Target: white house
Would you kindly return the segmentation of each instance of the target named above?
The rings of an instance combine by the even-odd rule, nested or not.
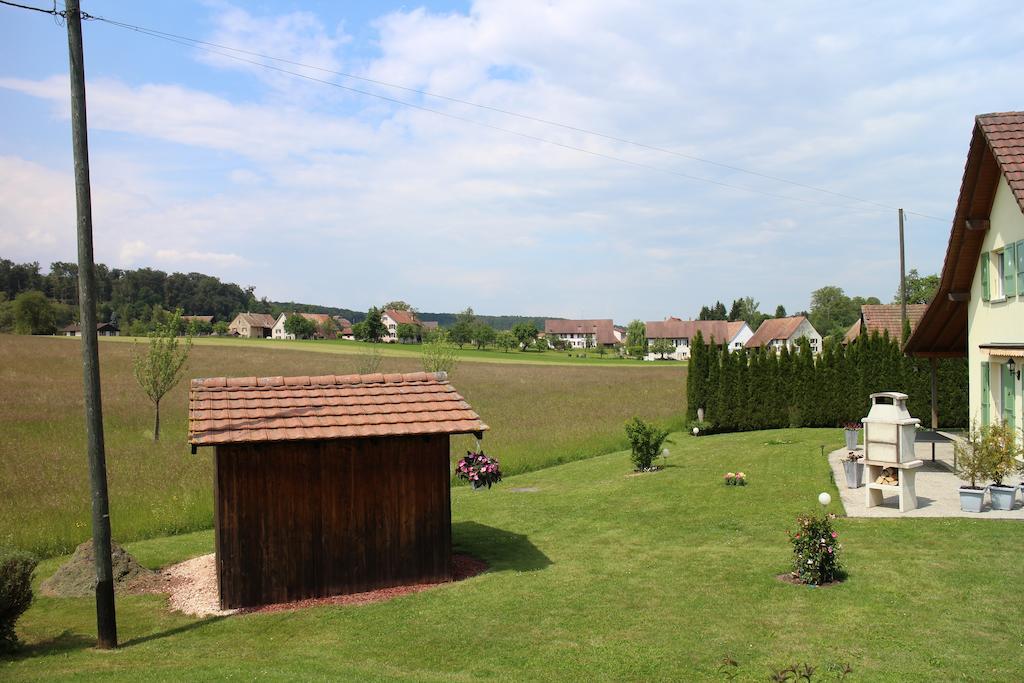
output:
[[[414,312],[405,310],[387,309],[382,313],[381,318],[387,331],[386,335],[381,341],[392,343],[400,341],[397,334],[398,325],[403,324],[408,324],[420,327],[420,323]]]
[[[617,329],[611,319],[574,320],[556,319],[547,319],[544,325],[544,337],[549,340],[558,339],[564,341],[567,347],[578,349],[594,348],[598,346],[612,347],[622,342],[621,328]]]
[[[822,349],[822,337],[803,315],[783,318],[768,319],[762,322],[757,331],[747,341],[745,346],[749,349],[758,348],[766,348],[779,352],[784,347],[788,347],[790,351],[795,350],[800,339],[807,338],[811,349],[814,354],[820,353]]]
[[[696,320],[683,320],[672,316],[662,321],[645,322],[645,334],[649,348],[658,339],[669,339],[675,345],[675,351],[668,355],[673,359],[686,361],[690,357],[692,341],[700,331],[704,343],[727,344],[729,351],[741,349],[753,333],[747,323],[742,321]],[[646,359],[651,360],[662,357],[658,354],[648,352]]]
[[[984,425],[999,420],[1013,424],[1018,431],[1024,428],[1024,410],[1020,374],[1024,359],[1024,111],[977,115],[938,290],[904,348],[911,355],[934,358],[968,356],[970,419]],[[933,407],[933,421],[939,421]]]
[[[119,336],[119,327],[113,323],[102,323],[97,323],[97,336]],[[72,337],[81,336],[81,326],[77,323],[72,323],[63,328],[60,333],[63,336],[67,336]]]
[[[299,315],[313,322],[317,327],[316,337],[322,338],[321,329],[324,323],[332,317],[326,314],[302,313],[281,313],[278,317],[274,323],[271,336],[275,339],[283,339],[294,340],[296,335],[288,333],[285,329],[285,324],[289,316]]]

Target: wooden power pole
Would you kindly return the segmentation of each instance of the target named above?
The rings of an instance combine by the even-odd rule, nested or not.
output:
[[[96,302],[87,129],[83,42],[79,0],[67,0],[65,13],[69,47],[72,134],[76,196],[79,298],[82,343],[85,411],[91,486],[92,530],[97,583],[95,591],[97,616],[98,647],[102,649],[117,648],[117,638],[111,554],[111,539],[99,368]]]
[[[901,338],[906,329],[908,320],[907,315],[906,277],[905,268],[904,226],[904,211],[901,207],[898,211],[899,225],[900,287],[901,315]],[[906,338],[901,341],[906,343]]]

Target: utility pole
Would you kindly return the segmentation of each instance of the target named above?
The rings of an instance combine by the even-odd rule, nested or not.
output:
[[[898,211],[899,223],[900,282],[901,318],[901,338],[907,327],[907,304],[906,285],[905,262],[904,233],[904,210],[900,207]],[[904,338],[903,342],[907,341]]]
[[[89,170],[83,45],[79,0],[67,0],[65,16],[68,35],[70,73],[71,110],[77,222],[79,299],[82,340],[84,395],[91,488],[92,530],[97,583],[95,591],[97,617],[98,649],[117,648],[117,636],[111,556],[111,537],[102,412],[96,312],[96,298],[92,230],[91,197]]]

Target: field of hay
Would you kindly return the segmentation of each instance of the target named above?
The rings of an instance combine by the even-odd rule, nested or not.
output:
[[[13,545],[45,556],[67,553],[90,535],[88,480],[81,387],[80,345],[76,339],[0,335],[0,534],[0,545]],[[624,448],[623,421],[636,414],[679,429],[685,409],[685,369],[682,365],[621,367],[570,366],[463,361],[452,374],[452,382],[492,428],[485,438],[485,449],[500,459],[506,473],[514,474]],[[186,442],[187,380],[163,399],[161,442],[152,442],[152,408],[132,377],[130,343],[101,343],[105,429],[114,539],[125,541],[208,528],[212,525],[212,469],[209,449],[190,455]],[[359,358],[352,354],[328,354],[281,348],[199,345],[193,348],[185,377],[343,374],[354,372]],[[417,358],[384,357],[382,372],[415,371],[421,369]],[[472,444],[469,436],[452,439],[455,454]]]

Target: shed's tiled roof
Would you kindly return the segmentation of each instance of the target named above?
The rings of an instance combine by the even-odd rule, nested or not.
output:
[[[198,446],[222,444],[295,440],[312,440],[435,434],[457,434],[483,431],[489,428],[448,382],[446,373],[407,373],[310,377],[224,378],[193,379],[191,383],[189,402],[189,443]]]

